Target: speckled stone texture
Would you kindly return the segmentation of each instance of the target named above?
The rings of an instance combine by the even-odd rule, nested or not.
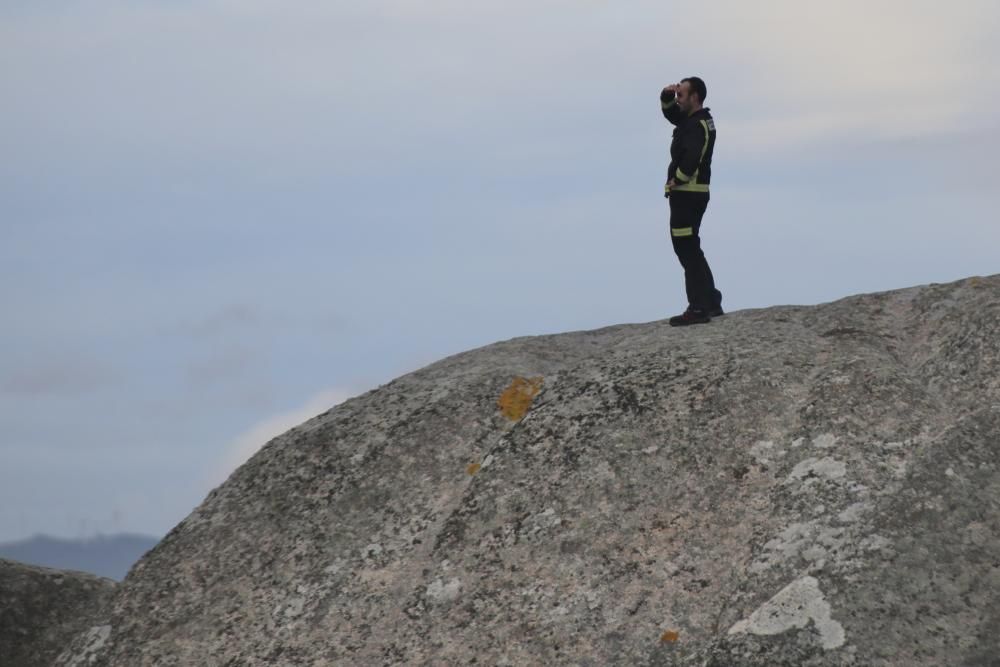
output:
[[[108,604],[117,585],[114,581],[79,572],[48,569],[0,559],[0,664],[4,667],[49,667],[64,648],[77,634],[97,623],[108,610]]]
[[[135,567],[117,595],[109,630],[94,627],[61,657],[60,665],[497,665],[926,666],[1000,665],[1000,275],[849,298],[813,307],[779,307],[733,313],[706,325],[672,329],[665,321],[506,341],[448,358],[338,406],[269,442]]]

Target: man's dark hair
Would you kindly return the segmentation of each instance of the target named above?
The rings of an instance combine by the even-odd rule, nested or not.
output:
[[[693,92],[698,94],[700,103],[704,104],[707,94],[707,89],[705,83],[701,78],[695,76],[693,77],[689,77],[682,79],[682,82],[688,82],[690,87]]]

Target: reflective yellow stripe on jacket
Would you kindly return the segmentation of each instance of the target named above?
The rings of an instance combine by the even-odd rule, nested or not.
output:
[[[675,180],[680,181],[670,191],[709,192],[709,184],[699,184],[697,180],[700,170],[696,169],[693,175],[689,177],[679,168],[675,170]],[[699,120],[704,130],[705,136],[703,146],[699,160],[699,164],[703,161],[709,145],[710,139],[710,130],[708,124],[705,120]]]

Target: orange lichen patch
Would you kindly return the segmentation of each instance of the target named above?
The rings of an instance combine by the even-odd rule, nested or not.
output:
[[[666,643],[673,643],[678,641],[679,637],[679,633],[674,630],[667,630],[662,634],[661,638],[661,642]]]
[[[481,464],[477,463],[472,463],[467,467],[467,471],[469,475],[475,475],[481,468]]]
[[[516,375],[508,387],[499,398],[498,404],[502,413],[509,419],[513,421],[518,421],[526,414],[534,398],[540,391],[543,377],[525,378]]]

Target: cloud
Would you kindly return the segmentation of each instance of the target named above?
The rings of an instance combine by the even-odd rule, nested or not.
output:
[[[320,392],[309,399],[300,407],[268,417],[252,426],[232,440],[225,448],[225,453],[208,481],[214,486],[226,480],[238,467],[244,463],[265,444],[275,437],[357,394],[353,391],[342,389],[329,389]]]
[[[255,351],[243,346],[231,344],[225,347],[220,346],[201,358],[187,365],[185,371],[185,378],[188,386],[193,388],[211,384],[234,382],[246,377],[250,371],[260,364],[263,353],[259,350]]]
[[[288,168],[299,164],[299,177],[321,182],[320,174],[347,176],[383,168],[402,152],[418,154],[452,148],[441,139],[502,147],[511,143],[530,145],[568,131],[617,137],[631,130],[639,92],[652,100],[668,76],[704,74],[730,151],[758,153],[820,141],[836,142],[854,131],[898,137],[931,133],[948,124],[978,122],[977,109],[998,97],[991,42],[1000,16],[1000,4],[976,0],[951,5],[917,0],[746,3],[733,0],[679,7],[657,1],[627,4],[383,0],[370,3],[297,3],[293,11],[280,2],[219,2],[178,5],[117,3],[112,8],[15,22],[17,28],[0,32],[0,56],[24,65],[9,75],[11,141],[18,144],[41,124],[60,147],[89,144],[99,136],[105,154],[121,153],[138,165],[152,164],[161,180],[184,188],[194,164],[214,177],[241,178],[259,186],[294,186]],[[610,118],[599,129],[591,126],[595,114]]]
[[[985,104],[998,102],[998,78],[987,52],[996,52],[993,36],[1000,18],[1000,5],[977,0],[949,6],[937,2],[893,0],[878,2],[847,0],[835,3],[804,3],[787,0],[747,4],[731,0],[715,4],[695,7],[705,25],[704,40],[712,43],[706,61],[728,88],[720,89],[726,102],[720,110],[731,119],[726,137],[734,150],[756,153],[820,142],[835,144],[849,136],[899,139],[950,131],[958,127],[980,127],[992,121],[978,110]]]
[[[116,372],[110,367],[90,358],[72,358],[67,357],[46,360],[16,368],[8,374],[0,387],[3,392],[16,395],[31,396],[55,395],[64,396],[80,396],[104,388],[116,380]]]
[[[232,303],[221,307],[199,320],[191,322],[184,326],[184,330],[191,335],[198,338],[207,337],[215,337],[221,335],[228,335],[236,331],[241,331],[257,327],[262,323],[262,317],[256,308],[244,303]]]

